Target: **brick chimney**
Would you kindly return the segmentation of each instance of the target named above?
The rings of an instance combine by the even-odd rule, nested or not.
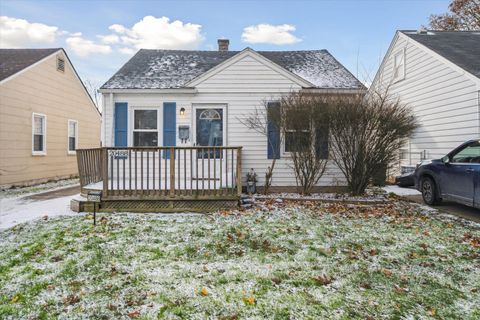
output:
[[[229,40],[227,39],[218,39],[218,51],[229,51]]]

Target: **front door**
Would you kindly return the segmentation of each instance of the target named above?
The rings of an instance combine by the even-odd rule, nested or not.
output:
[[[199,169],[195,170],[196,174],[194,178],[200,181],[200,186],[211,189],[218,188],[222,185],[221,176],[224,171],[222,171],[223,164],[223,153],[221,149],[209,148],[207,147],[220,147],[224,145],[224,112],[223,108],[205,108],[199,107],[195,109],[195,138],[197,147],[206,147],[197,151],[197,163],[194,167]]]
[[[442,194],[453,200],[467,205],[472,206],[474,201],[476,173],[480,164],[480,143],[476,142],[468,145],[454,154],[450,156],[450,161],[446,164],[444,169],[441,174],[442,186]]]

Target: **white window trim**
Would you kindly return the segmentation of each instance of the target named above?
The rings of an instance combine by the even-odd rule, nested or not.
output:
[[[406,50],[407,49],[403,48],[399,50],[393,55],[393,82],[395,83],[404,80],[406,76]],[[395,76],[395,70],[397,69],[396,62],[396,58],[401,55],[402,59],[402,63],[403,65],[402,70],[403,68],[403,74],[400,76]]]
[[[76,155],[76,149],[78,149],[78,120],[68,119],[67,124],[67,151],[68,155]],[[75,128],[75,150],[73,150],[73,151],[69,149],[70,144],[69,141],[70,136],[69,135],[70,123],[72,122],[76,123]]]
[[[44,114],[32,112],[32,146],[31,148],[33,157],[34,156],[43,156],[47,155],[47,116]],[[35,125],[35,116],[42,117],[44,121],[43,126],[43,133],[42,131],[43,137],[43,150],[41,151],[35,151],[34,149],[34,145]]]
[[[142,106],[143,107],[132,106],[129,111],[128,130],[127,145],[134,148],[134,132],[157,132],[157,146],[162,146],[163,142],[163,108],[156,106],[152,107]],[[135,118],[134,120],[136,110],[157,110],[157,129],[134,129],[135,122]]]

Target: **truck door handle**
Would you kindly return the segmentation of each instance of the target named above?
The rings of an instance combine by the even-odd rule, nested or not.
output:
[[[473,170],[475,169],[470,168],[465,170],[467,171],[466,172],[470,173],[475,171]]]

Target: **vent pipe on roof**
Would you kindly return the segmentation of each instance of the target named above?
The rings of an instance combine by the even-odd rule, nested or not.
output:
[[[218,51],[229,51],[229,40],[227,39],[218,39]]]

